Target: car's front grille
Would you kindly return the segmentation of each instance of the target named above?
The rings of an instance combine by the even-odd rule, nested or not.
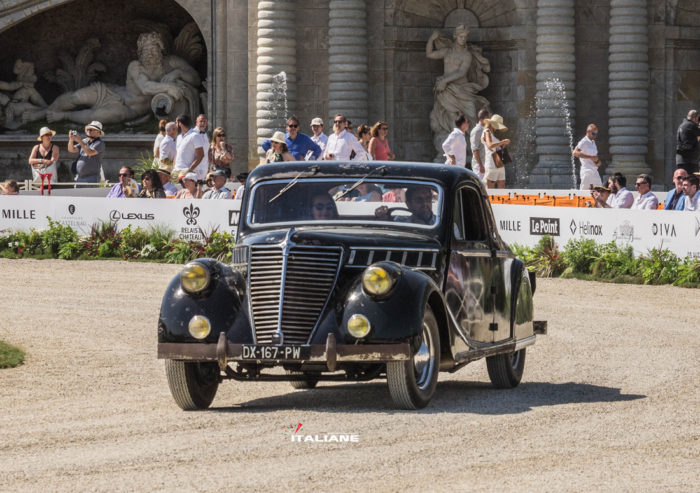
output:
[[[277,330],[280,319],[285,343],[296,344],[306,343],[318,320],[334,285],[342,252],[341,248],[328,248],[293,246],[288,249],[286,266],[284,260],[284,252],[281,247],[251,248],[249,279],[251,305],[257,343],[272,343],[272,336]],[[283,292],[282,316],[280,317],[280,296]]]

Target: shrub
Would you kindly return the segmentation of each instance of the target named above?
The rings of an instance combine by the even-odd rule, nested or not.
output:
[[[680,265],[678,269],[678,278],[674,281],[674,285],[692,287],[700,287],[700,259],[691,260],[686,258]]]
[[[641,276],[645,284],[668,284],[672,283],[678,278],[680,262],[677,256],[668,250],[662,250],[654,247],[647,255],[639,256],[638,263],[638,272]]]
[[[121,242],[118,248],[118,252],[124,259],[139,258],[143,249],[149,242],[149,233],[140,227],[133,229],[131,225],[129,225],[121,231]]]
[[[600,256],[596,242],[591,239],[582,239],[570,239],[562,253],[565,262],[575,273],[587,274],[592,272],[592,267],[594,263]]]
[[[79,238],[78,235],[71,227],[62,225],[60,223],[53,221],[48,216],[49,228],[43,232],[41,241],[44,252],[54,257],[59,255],[59,251],[64,244],[69,243],[77,242]]]
[[[622,248],[617,246],[615,241],[598,247],[600,251],[598,259],[593,263],[591,271],[594,276],[599,278],[612,279],[623,276],[636,276],[638,269],[637,261],[634,256],[633,249],[630,245]]]
[[[515,247],[517,254],[524,262],[526,266],[530,271],[534,271],[538,277],[549,277],[561,275],[565,268],[565,264],[559,251],[559,247],[551,236],[546,235],[541,238],[536,246],[532,248]]]

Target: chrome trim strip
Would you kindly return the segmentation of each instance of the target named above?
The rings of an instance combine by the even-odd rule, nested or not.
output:
[[[367,262],[369,266],[370,265],[373,263],[374,253],[375,255],[375,250],[371,250],[369,254]]]
[[[421,267],[422,265],[423,253],[425,252],[421,251],[420,251],[418,255],[417,266],[417,267]]]
[[[404,251],[402,258],[401,264],[405,264],[407,259],[408,251]]]
[[[517,351],[531,345],[535,344],[536,340],[536,335],[533,335],[526,338],[522,339],[516,341],[515,346],[515,350]]]
[[[399,250],[409,252],[418,252],[422,251],[423,252],[438,253],[440,249],[428,248],[417,248],[413,247],[409,248],[399,247],[401,246],[385,247],[372,247],[354,246],[350,248],[353,250],[385,250],[389,249],[394,250]]]
[[[353,249],[351,249],[348,261],[348,265],[350,265],[354,264],[355,257],[357,252]]]
[[[491,258],[492,255],[491,250],[475,249],[469,249],[465,250],[453,250],[453,253],[457,253],[466,257],[477,258]]]

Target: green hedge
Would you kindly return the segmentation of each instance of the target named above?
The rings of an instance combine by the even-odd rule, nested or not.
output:
[[[544,236],[535,247],[526,247],[514,245],[513,249],[517,256],[523,259],[529,269],[541,277],[557,276],[616,282],[647,284],[670,284],[686,287],[700,287],[700,260],[681,259],[668,250],[653,249],[643,255],[635,257],[631,246],[622,247],[613,242],[606,244],[598,244],[590,239],[570,240],[561,252],[552,237]]]
[[[172,238],[173,231],[166,228],[154,227],[146,230],[129,226],[118,232],[115,222],[107,221],[94,224],[87,235],[81,236],[72,229],[48,218],[49,226],[46,230],[17,231],[0,231],[0,257],[11,258],[56,258],[69,260],[74,259],[114,259],[158,261],[172,263],[184,263],[192,259],[202,257],[210,257],[225,261],[230,260],[234,239],[230,233],[219,232],[215,229],[208,233],[200,229],[203,241],[184,241]]]

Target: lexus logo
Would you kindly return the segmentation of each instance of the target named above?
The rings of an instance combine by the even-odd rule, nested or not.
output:
[[[200,214],[200,207],[194,207],[192,203],[187,207],[183,208],[183,213],[186,218],[186,225],[197,225],[197,219]]]
[[[71,215],[73,215],[76,209],[74,205],[72,204],[71,203],[68,207],[68,210]]]

